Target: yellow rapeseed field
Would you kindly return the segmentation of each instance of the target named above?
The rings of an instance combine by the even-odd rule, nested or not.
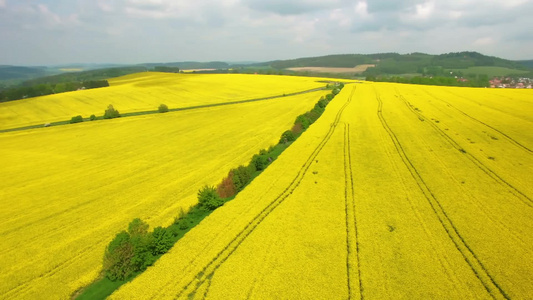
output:
[[[113,294],[112,299],[364,299],[528,299],[533,297],[533,194],[533,135],[533,91],[438,87],[377,83],[348,84],[328,106],[324,115],[266,170],[235,198],[216,211],[191,231],[152,267]]]
[[[60,121],[67,121],[78,114],[87,119],[90,115],[102,116],[110,103],[121,113],[157,110],[158,106],[164,102],[170,109],[227,102],[282,95],[326,86],[324,82],[318,82],[320,78],[290,76],[231,74],[182,74],[146,72],[133,74],[109,80],[110,87],[63,93],[9,102],[0,104],[0,130],[33,125],[40,125]]]
[[[100,272],[105,247],[117,233],[124,229],[133,218],[141,218],[153,226],[168,226],[181,209],[187,209],[196,203],[196,192],[205,184],[213,185],[219,182],[229,170],[247,162],[261,149],[277,143],[282,132],[290,128],[296,116],[312,108],[319,98],[330,91],[318,91],[295,96],[281,97],[263,101],[123,118],[11,132],[0,133],[0,187],[2,203],[0,210],[0,271],[0,299],[64,299],[96,278]],[[312,80],[291,86],[292,77],[249,76],[235,77],[215,77],[213,90],[209,88],[209,79],[204,77],[202,84],[191,85],[183,97],[177,91],[165,101],[170,106],[179,102],[169,102],[173,98],[187,98],[187,105],[252,97],[280,92],[282,86],[293,91],[318,86]],[[138,99],[142,99],[147,107],[161,102],[159,87],[163,75],[153,74],[154,81],[140,79],[144,74],[116,79],[112,85],[125,87]],[[104,99],[92,98],[85,102],[89,107],[93,101],[100,103],[117,103],[116,108],[126,108],[128,102],[119,96],[124,91],[110,94]],[[92,94],[85,92],[72,93],[72,107],[84,107],[82,98]],[[223,78],[250,80],[244,83],[228,81],[225,89],[221,87]],[[195,103],[193,96],[196,90],[202,97]],[[106,89],[90,91],[103,96]],[[138,106],[132,105],[128,107],[133,110]]]

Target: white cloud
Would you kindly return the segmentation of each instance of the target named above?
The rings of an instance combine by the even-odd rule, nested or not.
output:
[[[456,20],[462,17],[464,13],[462,11],[458,10],[453,10],[449,11],[448,15],[450,19],[455,20]]]
[[[473,45],[478,46],[484,46],[491,45],[495,43],[495,39],[492,37],[483,37],[476,39],[473,43]]]
[[[420,4],[416,4],[416,11],[415,18],[420,19],[428,19],[432,14],[434,10],[435,6],[436,5],[432,2],[425,2],[427,3]]]
[[[355,11],[358,17],[360,17],[366,19],[370,17],[370,15],[368,11],[368,5],[366,1],[359,1],[355,6]]]
[[[115,9],[113,5],[108,1],[104,0],[98,0],[97,3],[98,6],[102,11],[107,12],[113,12]]]
[[[448,1],[422,0],[393,1],[389,0],[293,0],[205,0],[201,1],[177,0],[79,0],[75,2],[64,0],[14,1],[0,0],[0,54],[0,63],[54,63],[50,58],[60,62],[126,62],[201,60],[269,60],[339,53],[408,52],[420,52],[441,53],[466,50],[510,58],[533,59],[531,29],[533,22],[529,12],[533,10],[533,1],[517,0],[452,0]],[[40,52],[48,52],[49,56],[42,56]],[[71,45],[62,48],[60,44]]]

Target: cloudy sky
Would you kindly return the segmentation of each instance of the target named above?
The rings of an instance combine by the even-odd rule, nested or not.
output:
[[[510,59],[533,59],[533,0],[451,0],[447,1],[417,0],[398,1],[394,0],[137,0],[0,0],[0,64],[29,65],[41,65],[75,63],[130,63],[186,61],[261,61],[343,53],[420,52],[435,54],[462,51],[474,51]]]

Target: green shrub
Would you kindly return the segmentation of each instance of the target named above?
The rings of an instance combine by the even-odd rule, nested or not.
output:
[[[131,235],[131,241],[133,246],[134,252],[131,262],[133,268],[136,272],[144,270],[155,262],[155,258],[152,251],[154,244],[154,237],[150,234],[145,233],[138,235]]]
[[[186,220],[181,220],[179,223],[179,229],[184,230],[189,228],[189,225]]]
[[[131,242],[131,236],[125,231],[118,233],[108,246],[105,253],[103,266],[106,276],[111,280],[123,280],[133,274],[135,271],[131,263],[134,252],[133,246]]]
[[[96,120],[96,117],[93,113],[90,117],[90,121],[92,121]]]
[[[299,115],[296,119],[295,124],[298,123],[299,123],[303,126],[302,127],[304,130],[308,128],[312,122],[309,119],[306,115],[307,114],[302,114],[304,115]]]
[[[164,113],[169,111],[169,109],[167,105],[163,104],[162,104],[158,107],[158,111],[161,113]]]
[[[75,123],[83,122],[83,119],[81,115],[77,115],[79,116],[72,117],[70,121],[71,125],[73,123]]]
[[[279,142],[280,144],[283,143],[287,143],[295,140],[295,136],[293,132],[290,130],[286,130],[282,135]]]
[[[251,165],[247,167],[241,165],[237,168],[232,170],[233,174],[233,183],[235,187],[235,191],[238,193],[239,192],[252,180],[253,174],[255,170],[255,166]]]
[[[104,270],[107,277],[111,280],[125,280],[136,272],[142,271],[154,263],[157,254],[161,254],[162,249],[167,248],[167,250],[172,246],[171,241],[172,241],[171,232],[163,231],[159,227],[153,234],[148,233],[148,224],[144,222],[140,219],[136,218],[128,225],[128,231],[122,231],[111,241],[106,250],[104,257]]]
[[[174,243],[171,230],[161,227],[157,227],[153,230],[152,234],[154,241],[152,249],[152,254],[155,255],[163,254],[167,252],[173,245]]]
[[[103,117],[105,118],[103,119],[110,119],[120,117],[120,114],[118,110],[117,110],[110,104],[107,109],[106,109]]]
[[[268,155],[265,154],[261,155],[255,154],[252,159],[251,164],[254,166],[257,171],[261,171],[265,169],[268,165],[269,163],[269,159]]]
[[[147,233],[149,226],[146,222],[143,221],[139,218],[134,218],[136,219],[132,220],[128,226],[128,233],[133,236],[136,235],[142,235]]]
[[[320,99],[317,103],[317,105],[321,108],[325,108],[328,103],[329,102],[325,99],[324,98]]]
[[[235,187],[233,178],[234,174],[232,169],[228,174],[217,187],[217,194],[222,198],[228,198],[233,197],[237,193]]]
[[[332,94],[327,94],[326,97],[327,101],[331,101],[333,99],[334,95]]]
[[[213,210],[217,208],[222,205],[223,205],[224,201],[218,195],[215,187],[205,185],[202,189],[201,188],[198,192],[198,201],[200,205],[204,208],[209,210]]]

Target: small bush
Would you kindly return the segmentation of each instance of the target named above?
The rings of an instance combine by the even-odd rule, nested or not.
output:
[[[163,254],[165,253],[173,246],[174,242],[172,236],[172,232],[166,228],[161,227],[157,227],[153,230],[152,234],[154,241],[152,249],[152,254],[155,255]]]
[[[309,123],[308,127],[316,121],[321,115],[323,111],[321,109],[317,110],[315,110],[313,109],[305,114],[305,116],[307,119]]]
[[[105,253],[103,266],[107,277],[111,280],[122,280],[132,275],[135,271],[131,263],[134,252],[133,246],[131,242],[131,236],[125,231],[118,233],[108,246]]]
[[[103,117],[105,118],[103,119],[110,119],[120,117],[120,114],[118,110],[117,110],[110,104],[107,109],[106,109]]]
[[[259,155],[257,154],[253,156],[251,163],[255,168],[255,170],[260,171],[264,170],[268,165],[269,163],[269,158],[266,154],[262,155]]]
[[[291,133],[292,132],[294,136],[296,136],[302,132],[303,131],[302,124],[300,123],[296,123],[296,125],[295,123],[291,129]]]
[[[90,117],[90,121],[92,121],[96,120],[96,117],[93,113]]]
[[[226,198],[233,197],[236,193],[235,187],[233,181],[233,173],[234,172],[230,171],[227,177],[223,179],[221,183],[217,186],[217,194],[222,198]]]
[[[236,193],[240,192],[252,179],[254,171],[255,171],[255,166],[251,165],[247,167],[241,165],[236,169],[232,169],[233,175],[233,181],[235,188]]]
[[[307,114],[302,114],[304,115],[299,115],[296,120],[295,123],[301,123],[302,127],[304,130],[308,128],[312,122],[309,119],[306,115]]]
[[[287,143],[295,140],[295,136],[293,132],[290,130],[286,130],[282,135],[279,142],[280,144],[285,143]],[[301,127],[301,122],[300,125]],[[303,126],[302,127],[303,129]]]
[[[169,109],[167,105],[163,104],[161,104],[158,108],[159,113],[164,113],[169,111]]]
[[[328,101],[326,99],[322,98],[318,101],[317,105],[321,108],[325,108],[328,103]]]
[[[70,121],[71,125],[73,123],[75,123],[83,122],[83,119],[81,115],[77,115],[79,116],[72,117]]]
[[[184,220],[180,221],[178,225],[179,225],[179,229],[184,230],[188,229],[189,228],[189,224]]]
[[[205,185],[202,189],[201,188],[198,192],[198,201],[200,205],[201,206],[206,209],[210,210],[214,210],[224,204],[223,198],[222,200],[217,193],[216,189],[214,187]]]
[[[149,226],[146,222],[143,221],[139,218],[135,218],[135,219],[131,221],[128,227],[128,233],[133,236],[136,235],[142,235],[147,233]]]

